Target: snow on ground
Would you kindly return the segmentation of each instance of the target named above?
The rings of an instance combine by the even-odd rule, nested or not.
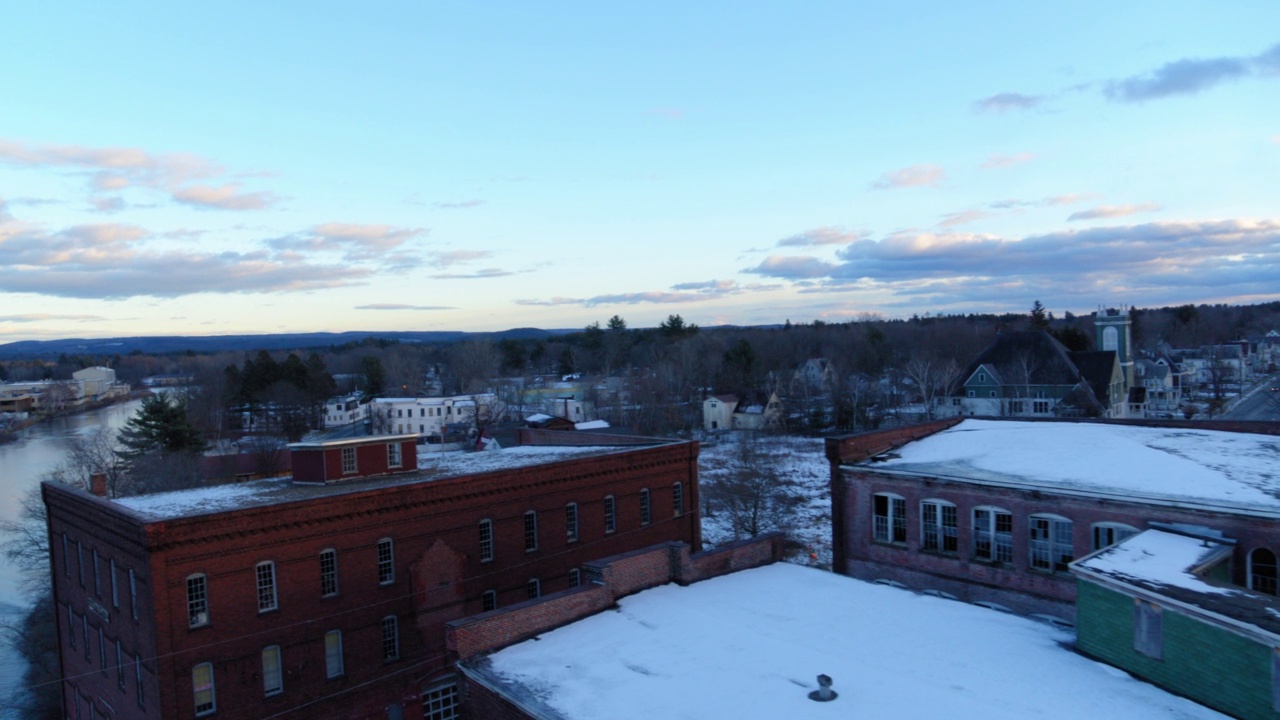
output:
[[[795,502],[795,515],[783,517],[783,531],[801,547],[792,559],[830,567],[831,558],[831,509],[829,489],[830,467],[824,453],[824,441],[820,439],[786,436],[762,436],[754,438],[744,433],[725,433],[713,442],[705,441],[701,444],[699,458],[699,480],[704,501],[702,526],[704,543],[708,546],[723,545],[736,539],[729,514],[714,504],[707,513],[707,499],[712,494],[708,488],[740,471],[743,457],[739,443],[744,441],[757,443],[757,452],[753,456],[756,462],[768,462],[777,473],[780,491]]]
[[[620,599],[618,610],[603,612],[495,653],[479,668],[515,691],[533,696],[568,720],[815,718],[869,718],[979,720],[995,718],[1109,718],[1179,720],[1221,719],[1226,717],[1071,651],[1071,634],[1027,619],[971,605],[864,582],[815,569],[780,563],[681,587],[671,584]],[[807,699],[819,673],[832,676],[838,699],[824,704]]]
[[[1067,488],[1153,498],[1174,498],[1223,505],[1280,509],[1280,473],[1275,472],[1280,455],[1280,437],[1218,431],[1071,423],[965,420],[958,425],[897,449],[898,457],[875,463],[875,467],[930,475],[1055,485]]]
[[[1108,548],[1093,556],[1078,563],[1079,567],[1109,575],[1187,589],[1202,593],[1230,595],[1240,594],[1238,590],[1211,585],[1187,570],[1199,565],[1212,555],[1219,553],[1224,546],[1201,539],[1149,529]]]

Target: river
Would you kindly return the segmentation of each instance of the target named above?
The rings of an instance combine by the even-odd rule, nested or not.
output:
[[[15,442],[0,444],[0,519],[11,520],[18,516],[22,497],[39,483],[41,477],[62,463],[67,442],[70,438],[88,433],[101,426],[118,430],[139,407],[141,401],[131,401],[74,415],[67,416],[18,431]],[[0,620],[19,619],[29,601],[19,593],[16,569],[0,556]],[[0,703],[21,680],[25,666],[20,657],[6,646],[0,645]],[[0,705],[0,718],[17,717]]]

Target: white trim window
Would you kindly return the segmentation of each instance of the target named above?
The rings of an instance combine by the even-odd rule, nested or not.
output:
[[[497,609],[497,592],[491,589],[485,591],[482,595],[482,612],[488,612]]]
[[[641,525],[648,525],[651,521],[651,496],[649,488],[642,488],[640,491],[640,511]]]
[[[1266,547],[1259,547],[1249,552],[1247,567],[1247,582],[1250,589],[1263,593],[1273,595],[1277,595],[1277,557],[1275,553]]]
[[[261,654],[263,687],[264,696],[268,697],[281,694],[283,690],[283,680],[281,650],[277,644],[263,649]]]
[[[380,585],[388,585],[394,583],[395,579],[394,554],[394,547],[392,539],[388,538],[384,538],[378,541],[377,549],[378,576]]]
[[[358,472],[358,466],[356,448],[352,447],[345,447],[341,449],[341,461],[343,474],[354,474]]]
[[[382,631],[382,644],[383,658],[384,662],[390,662],[400,659],[400,652],[398,632],[398,618],[394,615],[390,615],[383,618],[381,627]]]
[[[1091,525],[1091,550],[1099,550],[1120,542],[1139,533],[1138,529],[1126,524],[1113,522],[1102,522]]]
[[[1029,522],[1029,542],[1030,564],[1033,569],[1055,572],[1067,572],[1069,563],[1074,559],[1073,524],[1071,520],[1061,516],[1046,514],[1031,515]]]
[[[526,552],[534,551],[538,549],[538,532],[537,513],[533,510],[529,510],[523,515],[524,525],[524,541]]]
[[[277,610],[277,599],[275,569],[274,561],[265,561],[257,564],[255,570],[258,604],[258,612],[260,613]]]
[[[616,503],[614,495],[609,495],[604,498],[604,527],[606,535],[616,532]]]
[[[194,574],[186,578],[186,586],[189,622],[189,627],[194,628],[209,624],[209,613],[207,575],[201,574]],[[133,603],[136,608],[136,594]]]
[[[192,678],[195,714],[199,717],[214,714],[216,710],[216,691],[213,667],[211,663],[205,662],[192,667]]]
[[[684,513],[684,503],[683,484],[680,482],[675,482],[672,487],[673,511],[673,517],[681,517]]]
[[[480,562],[491,562],[494,558],[493,524],[491,520],[486,518],[481,520],[478,524],[479,546]]]
[[[319,555],[320,571],[320,584],[322,597],[332,597],[338,595],[339,591],[337,556],[337,550],[330,548],[321,551]]]
[[[324,640],[326,671],[326,677],[331,679],[342,676],[344,672],[344,664],[342,634],[341,630],[332,630],[325,633]]]
[[[973,510],[974,544],[974,558],[980,560],[1001,563],[1011,563],[1013,558],[1012,541],[1012,514],[1006,510],[990,507],[980,507]]]
[[[526,594],[528,599],[535,599],[541,596],[540,580],[536,578],[530,578],[526,584]]]
[[[887,543],[904,544],[907,538],[906,523],[906,510],[905,499],[901,496],[889,493],[878,493],[873,496],[873,538],[876,542]]]
[[[569,588],[575,588],[581,586],[581,574],[580,569],[575,567],[570,569],[568,574],[569,584]]]
[[[387,460],[389,468],[401,468],[403,463],[401,445],[397,442],[387,444]]]
[[[422,697],[424,720],[456,720],[460,717],[457,688],[455,683],[449,682],[448,684],[432,687],[423,692]]]
[[[951,553],[958,553],[958,519],[956,506],[950,502],[930,499],[921,502],[921,550],[934,552]]]
[[[567,542],[576,542],[579,538],[578,504],[574,501],[565,505],[565,517],[567,537]]]

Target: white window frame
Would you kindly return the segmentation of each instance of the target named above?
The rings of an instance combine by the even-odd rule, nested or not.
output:
[[[377,544],[377,562],[379,585],[383,586],[393,584],[395,580],[394,549],[394,541],[390,538],[381,538]]]
[[[402,449],[398,442],[387,443],[387,456],[388,468],[399,468],[403,467]]]
[[[994,563],[1012,563],[1013,516],[1011,512],[1002,508],[991,506],[980,506],[974,508],[971,515],[973,522],[973,555],[976,560]],[[1006,516],[1010,528],[1006,531],[999,530],[1001,516]],[[987,548],[983,551],[984,537]]]
[[[261,654],[263,689],[264,697],[270,697],[281,694],[283,690],[283,667],[280,645],[273,645],[263,648]]]
[[[1068,573],[1068,565],[1075,558],[1074,543],[1074,523],[1068,518],[1059,515],[1044,513],[1036,513],[1029,516],[1028,529],[1028,552],[1029,564],[1032,569],[1048,572]]]
[[[394,614],[383,617],[381,626],[382,632],[382,640],[383,662],[392,662],[400,659],[400,651],[398,629],[398,618]]]
[[[489,612],[498,608],[497,593],[494,589],[483,591],[482,596],[482,612]]]
[[[571,543],[579,540],[579,524],[578,505],[575,501],[565,505],[565,513],[567,542]]]
[[[338,571],[338,555],[335,548],[326,548],[319,553],[320,571],[320,585],[322,596],[326,598],[337,596],[340,591]]]
[[[491,519],[486,518],[479,521],[478,525],[479,547],[479,556],[482,563],[494,561],[494,546],[493,523]]]
[[[203,627],[209,624],[210,620],[207,574],[197,573],[186,577],[186,590],[188,610],[189,628]]]
[[[901,545],[906,543],[907,537],[906,510],[906,502],[904,497],[895,493],[882,492],[873,494],[872,504],[873,520],[872,526],[873,532],[873,538],[875,542]],[[884,501],[883,514],[880,506],[880,501]]]
[[[684,514],[684,490],[682,482],[675,482],[672,486],[673,517],[678,518]]]
[[[581,586],[581,573],[580,569],[575,567],[570,569],[568,575],[570,588],[575,588]]]
[[[200,717],[215,714],[217,709],[216,702],[216,682],[212,663],[204,662],[192,667],[193,698],[196,716]]]
[[[538,533],[537,512],[534,510],[528,510],[523,514],[524,530],[524,543],[526,552],[532,552],[538,550]]]
[[[429,688],[422,693],[422,703],[424,715],[424,720],[457,720],[460,716],[456,683],[450,682]]]
[[[258,610],[259,614],[276,610],[278,606],[278,601],[275,568],[275,563],[271,561],[262,561],[255,566],[255,574],[257,594]]]
[[[342,472],[344,475],[349,474],[354,474],[358,472],[358,459],[355,447],[345,447],[341,449],[341,456]]]
[[[1092,524],[1090,536],[1091,550],[1098,550],[1111,546],[1137,534],[1140,530],[1132,526],[1117,522],[1105,521]]]
[[[326,671],[326,678],[331,679],[343,676],[345,672],[343,652],[342,630],[330,630],[325,633],[324,640]]]
[[[616,500],[614,495],[606,495],[603,502],[604,516],[604,529],[606,534],[611,534],[615,532],[617,528],[616,517]]]
[[[540,580],[537,578],[531,578],[526,581],[526,595],[528,599],[536,599],[541,597],[541,589]]]
[[[923,551],[951,554],[958,554],[958,507],[953,503],[939,499],[924,499],[920,504],[921,544],[919,548]]]

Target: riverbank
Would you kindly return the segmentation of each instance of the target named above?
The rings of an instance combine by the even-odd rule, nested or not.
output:
[[[49,423],[61,419],[96,411],[113,406],[138,400],[154,394],[148,387],[132,391],[128,396],[96,401],[89,401],[70,409],[58,413],[31,417],[0,427],[0,445],[16,441],[20,431],[45,423]]]

